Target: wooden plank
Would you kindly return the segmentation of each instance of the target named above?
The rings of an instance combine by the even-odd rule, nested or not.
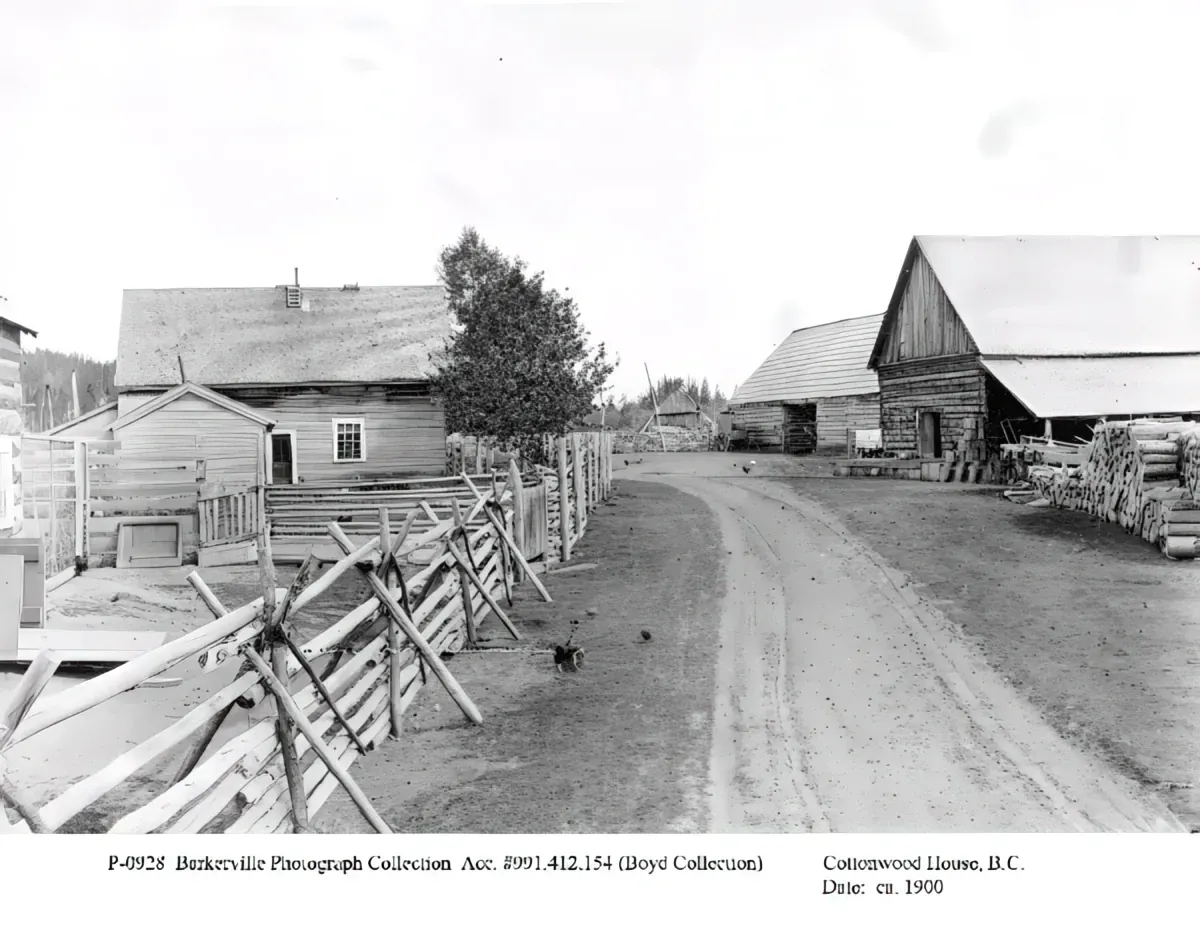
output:
[[[19,650],[19,635],[23,605],[23,592],[25,568],[25,557],[6,553],[0,556],[0,659],[9,658]]]

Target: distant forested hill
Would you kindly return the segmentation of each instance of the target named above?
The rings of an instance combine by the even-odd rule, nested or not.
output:
[[[29,431],[40,431],[68,420],[72,417],[72,371],[76,373],[79,395],[80,413],[84,414],[116,398],[115,379],[115,361],[100,361],[77,354],[66,354],[51,350],[26,349],[23,354],[21,379],[24,396],[25,410],[25,428]],[[46,389],[49,385],[49,409],[46,403]]]

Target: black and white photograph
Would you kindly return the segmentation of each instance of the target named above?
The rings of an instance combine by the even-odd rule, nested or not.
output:
[[[1200,7],[1181,2],[846,0],[547,3],[10,3],[0,11],[0,834],[625,837],[637,836],[1183,834],[1200,831],[1200,227],[1194,65]],[[843,843],[819,853],[812,896],[856,893]],[[681,849],[704,871],[742,869],[716,841]]]

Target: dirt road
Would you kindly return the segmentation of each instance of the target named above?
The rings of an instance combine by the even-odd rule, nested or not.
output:
[[[645,455],[643,463],[617,469],[617,477],[663,482],[703,499],[717,515],[728,562],[718,657],[710,771],[710,828],[718,832],[1177,831],[1183,828],[1160,801],[1067,743],[1003,680],[945,616],[915,593],[908,580],[852,535],[826,508],[763,476],[783,474],[787,460],[766,458],[747,476],[735,465],[744,458],[726,454]]]

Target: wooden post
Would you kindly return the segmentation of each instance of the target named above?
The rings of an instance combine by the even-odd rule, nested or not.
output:
[[[497,547],[501,557],[501,571],[507,604],[510,608],[513,602],[512,593],[512,586],[515,569],[507,544],[503,542],[503,531],[497,538]],[[497,474],[494,469],[491,474],[492,486],[492,499],[498,501],[501,497]],[[514,511],[520,495],[520,491],[513,491]]]
[[[77,378],[76,371],[73,370],[71,376],[72,394],[73,400],[72,419],[77,419],[81,415]]]
[[[49,548],[46,558],[48,575],[51,571],[57,572],[59,567],[56,559],[57,549],[57,524],[55,500],[56,496],[55,463],[54,443],[52,439],[47,441],[49,457]]]
[[[467,574],[467,568],[462,559],[458,556],[456,546],[456,537],[452,534],[448,541],[450,551],[458,563],[457,570],[462,598],[466,633],[469,646],[473,647],[477,645],[477,639],[474,612],[471,591],[471,587]],[[458,529],[457,534],[463,538],[464,546],[469,546],[470,541],[466,531],[457,499],[453,498],[453,516]]]
[[[650,390],[650,394],[654,407],[654,417],[656,428],[658,428],[663,452],[666,452],[665,437],[661,430],[661,423],[659,418],[657,401],[653,384],[648,368],[648,364],[644,364]]]
[[[475,467],[473,471],[477,474],[483,471],[484,461],[484,449],[482,437],[476,437]]]
[[[365,795],[333,755],[329,748],[288,693],[285,681],[252,650],[248,648],[247,655],[275,696],[285,714],[285,719],[294,723],[309,742],[311,747],[330,772],[346,790],[363,815],[378,833],[391,834],[391,829],[374,810]],[[296,832],[302,832],[297,824]],[[372,573],[371,578],[378,580]]]
[[[387,632],[389,655],[389,677],[390,735],[397,738],[401,731],[402,699],[399,632],[393,621],[388,621]],[[389,514],[385,505],[379,508],[379,539],[382,558],[380,570],[389,595],[393,594],[396,587],[395,571],[400,567],[393,562],[388,554],[391,548],[391,536]]]
[[[560,522],[560,561],[565,563],[570,561],[570,538],[571,504],[569,496],[567,469],[567,451],[566,436],[557,439],[558,499]]]
[[[529,544],[525,529],[526,503],[523,492],[522,480],[519,468],[515,461],[510,461],[508,481],[508,487],[513,497],[513,533],[516,544],[523,552]],[[515,577],[519,581],[524,580],[517,566],[514,570]]]
[[[288,676],[287,668],[288,652],[286,645],[282,640],[272,640],[286,611],[287,602],[277,608],[266,604],[275,602],[277,585],[270,547],[269,531],[265,516],[259,533],[258,560],[264,605],[264,638],[271,641],[271,666],[286,688]],[[295,831],[300,834],[308,831],[307,805],[302,773],[295,744],[293,727],[285,700],[277,691],[275,697],[277,713],[276,725],[291,801],[291,809]],[[246,656],[259,667],[253,656],[257,656],[249,649]],[[260,496],[265,493],[265,486],[259,485]],[[263,663],[259,673],[267,666]],[[314,750],[319,744],[312,743]]]
[[[87,484],[86,486],[87,468],[86,462],[87,454],[87,442],[76,442],[74,446],[74,501],[75,531],[75,557],[81,557],[85,555],[84,544],[84,531],[86,512]]]
[[[482,716],[467,694],[449,671],[438,654],[433,651],[428,642],[421,634],[410,618],[388,594],[386,587],[374,573],[368,571],[365,575],[375,594],[391,618],[409,639],[467,718],[476,724],[482,724]],[[332,522],[326,526],[329,534],[347,556],[355,552],[355,547],[336,522]]]
[[[575,431],[572,435],[572,451],[573,461],[572,484],[572,492],[575,498],[575,536],[577,542],[582,536],[585,528],[586,518],[586,486],[583,479],[581,444],[580,435]]]
[[[850,428],[846,428],[846,456],[848,460],[854,458],[855,441],[854,438],[854,429]]]

